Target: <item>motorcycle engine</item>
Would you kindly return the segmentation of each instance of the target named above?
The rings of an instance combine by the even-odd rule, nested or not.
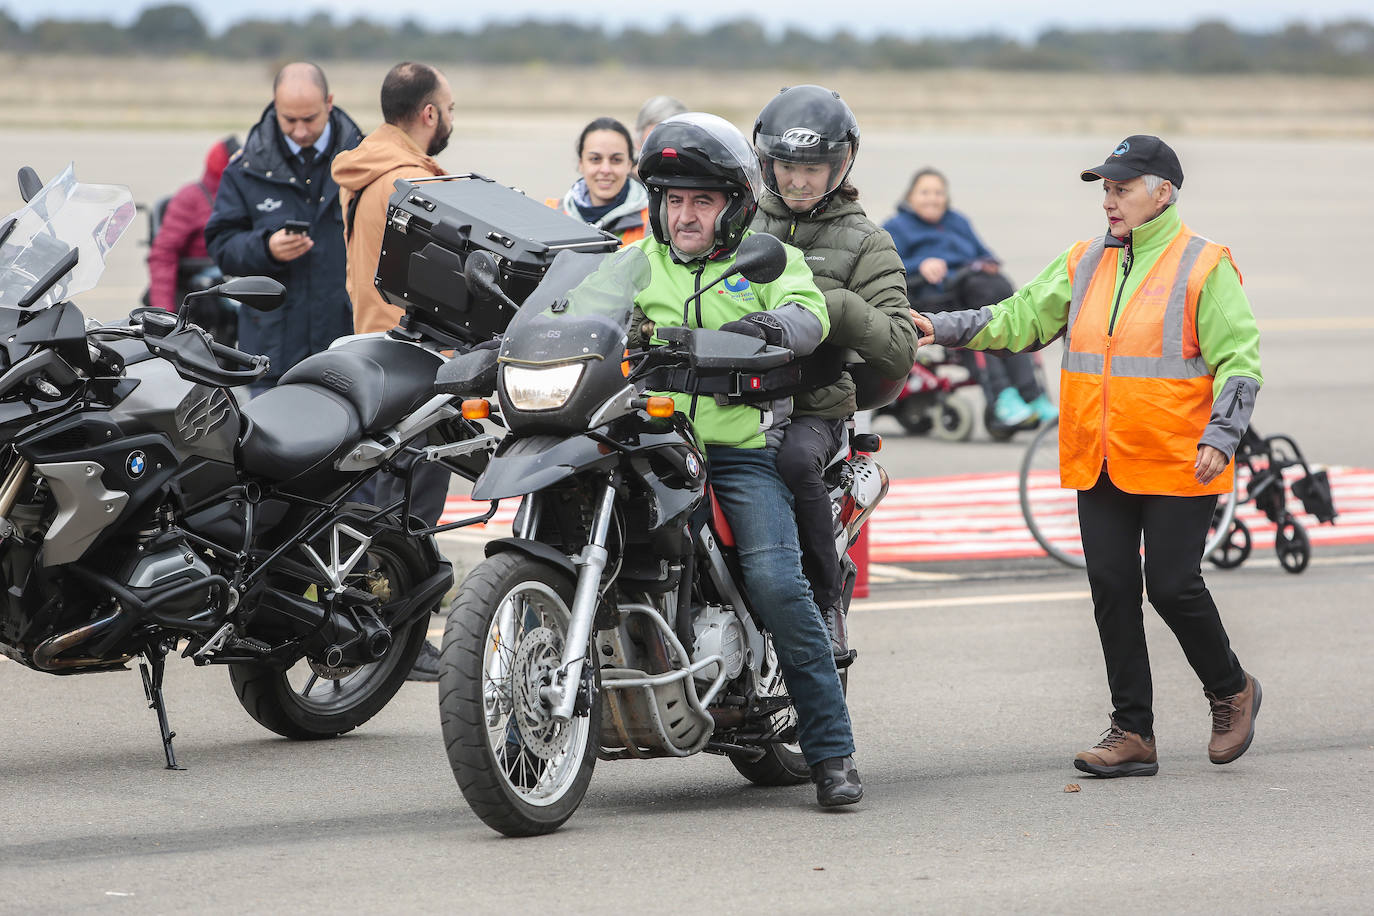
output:
[[[191,550],[184,540],[165,541],[137,558],[124,578],[125,583],[132,589],[157,589],[185,582],[200,580],[213,574],[207,564]],[[166,605],[162,610],[174,613],[192,613],[204,609],[205,593],[201,590],[191,590],[185,596]]]
[[[727,680],[735,678],[742,672],[746,659],[746,634],[736,615],[717,605],[708,605],[698,614],[693,622],[694,639],[693,658],[699,659],[718,654],[723,660]],[[708,683],[719,674],[720,665],[713,665],[704,668],[695,674],[697,679]]]

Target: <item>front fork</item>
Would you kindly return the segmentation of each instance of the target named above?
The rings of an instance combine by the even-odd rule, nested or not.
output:
[[[609,557],[606,544],[613,514],[618,475],[613,475],[605,487],[593,519],[591,532],[587,545],[573,562],[580,567],[568,629],[562,652],[561,664],[555,682],[540,689],[540,696],[557,722],[568,723],[572,718],[600,595],[600,582]]]

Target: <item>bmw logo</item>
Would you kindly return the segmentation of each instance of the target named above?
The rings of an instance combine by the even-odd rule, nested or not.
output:
[[[701,475],[701,466],[695,454],[688,452],[685,457],[685,467],[691,477],[695,479]]]
[[[126,460],[126,469],[129,476],[135,479],[140,478],[144,473],[146,469],[146,456],[141,450],[132,452]]]
[[[1130,147],[1128,142],[1124,141],[1113,151],[1113,156],[1120,156],[1129,151]]]

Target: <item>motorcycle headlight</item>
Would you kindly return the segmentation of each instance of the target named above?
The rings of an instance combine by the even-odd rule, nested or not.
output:
[[[563,406],[571,395],[576,386],[585,367],[585,361],[546,367],[532,367],[508,365],[502,367],[505,391],[513,407],[519,410],[530,411],[555,409]]]

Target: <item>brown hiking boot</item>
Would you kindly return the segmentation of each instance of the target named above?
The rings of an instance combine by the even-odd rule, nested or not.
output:
[[[1235,760],[1247,751],[1254,737],[1254,721],[1261,706],[1262,692],[1258,680],[1247,673],[1244,690],[1230,696],[1220,698],[1209,692],[1203,691],[1211,706],[1212,722],[1212,735],[1208,748],[1209,759],[1215,764],[1226,764]]]
[[[1081,771],[1105,778],[1124,776],[1153,776],[1158,772],[1157,754],[1154,737],[1145,739],[1137,733],[1124,731],[1113,722],[1097,745],[1090,749],[1078,753],[1074,759],[1074,766]]]

